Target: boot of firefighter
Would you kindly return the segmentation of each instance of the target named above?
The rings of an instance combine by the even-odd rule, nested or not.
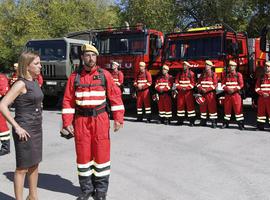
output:
[[[164,122],[164,118],[163,117],[159,117],[158,122],[158,124],[163,124]]]
[[[264,123],[261,122],[257,122],[257,129],[263,131],[264,129]]]
[[[206,126],[206,119],[201,119],[200,122],[200,126]]]
[[[238,122],[239,131],[240,130],[244,130],[244,121],[242,120]]]
[[[167,125],[169,124],[169,118],[164,118],[164,124]]]
[[[182,126],[183,124],[183,118],[178,118],[177,122],[177,126],[178,125]]]
[[[193,117],[191,118],[190,118],[189,122],[190,120],[190,125],[192,128],[195,124],[195,118]]]
[[[93,195],[94,200],[106,200],[106,193],[100,192],[97,191],[94,196]]]
[[[211,126],[212,128],[216,128],[217,126],[217,124],[216,119],[212,119],[211,122],[212,122]]]
[[[92,196],[94,195],[94,188],[92,182],[91,176],[85,177],[79,176],[79,182],[82,193],[78,196],[77,200],[87,200]]]
[[[6,154],[10,153],[10,140],[3,140],[2,142],[1,140],[2,146],[0,152],[0,156],[6,155]]]
[[[137,122],[142,122],[143,120],[143,116],[141,115],[137,115]]]
[[[230,127],[229,126],[229,122],[226,120],[225,120],[222,125],[221,128],[222,129]]]
[[[151,123],[151,114],[148,114],[146,117],[146,123]]]

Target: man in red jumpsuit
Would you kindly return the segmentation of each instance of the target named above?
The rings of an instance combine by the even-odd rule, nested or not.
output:
[[[269,61],[265,63],[265,72],[263,76],[263,77],[257,79],[255,90],[258,94],[259,95],[258,100],[257,119],[257,126],[259,130],[264,130],[264,126],[266,122],[267,116],[269,122],[270,112],[270,61]]]
[[[216,73],[212,71],[213,64],[210,60],[206,60],[205,63],[205,70],[201,76],[200,77],[198,81],[197,87],[199,92],[205,100],[205,102],[201,104],[200,105],[201,120],[200,125],[202,126],[206,126],[207,114],[208,111],[209,113],[209,117],[212,122],[212,128],[216,128],[217,124],[216,119],[217,121],[217,107],[216,102],[217,104],[216,97],[217,77]]]
[[[113,114],[114,122],[114,131],[118,131],[123,124],[124,108],[121,98],[121,90],[116,86],[110,73],[96,65],[96,61],[98,53],[97,49],[93,45],[87,44],[82,46],[82,56],[83,66],[76,71],[72,73],[68,80],[65,91],[63,101],[62,120],[63,118],[63,128],[75,136],[75,141],[79,181],[82,192],[76,200],[84,200],[89,199],[90,196],[93,196],[95,200],[105,200],[109,182],[110,168],[110,140],[109,131],[110,123],[107,111],[107,105],[106,98],[110,101],[111,110]]]
[[[170,122],[170,118],[172,117],[171,102],[171,97],[170,93],[172,86],[173,82],[172,77],[168,74],[169,68],[167,65],[163,65],[162,69],[162,73],[157,79],[155,84],[155,88],[158,93],[159,98],[158,103],[159,114],[161,121],[160,119],[160,123],[164,122],[165,125],[168,125]]]
[[[183,120],[185,116],[186,111],[187,109],[187,118],[188,116],[190,122],[190,126],[194,126],[195,117],[196,117],[194,101],[193,93],[193,89],[195,85],[195,80],[194,73],[188,68],[191,66],[188,62],[184,61],[183,64],[183,71],[176,75],[175,84],[178,93],[177,98],[177,107],[178,125],[182,125],[183,124]]]
[[[10,153],[10,131],[7,125],[6,119],[5,119],[1,113],[0,114],[0,140],[2,144],[0,151],[0,156]],[[0,100],[2,99],[9,89],[9,83],[8,79],[5,74],[0,73]]]
[[[122,72],[118,69],[120,65],[119,63],[114,61],[113,63],[112,61],[112,69],[113,71],[111,73],[114,81],[116,85],[120,88],[122,88],[124,80],[124,76]]]
[[[222,84],[222,88],[223,88],[225,93],[224,108],[224,114],[225,114],[224,118],[224,122],[221,128],[225,128],[229,126],[229,122],[231,118],[232,112],[232,108],[234,112],[236,120],[238,124],[240,130],[244,130],[244,117],[242,111],[242,99],[240,93],[240,91],[243,87],[244,86],[242,74],[236,71],[237,63],[233,61],[229,61],[229,71],[227,74],[223,74]]]
[[[140,66],[140,70],[138,74],[136,75],[134,83],[134,86],[136,90],[137,94],[137,117],[138,115],[137,121],[142,121],[143,119],[143,105],[145,109],[145,113],[147,118],[147,122],[150,123],[151,121],[151,108],[150,93],[149,88],[152,84],[152,79],[151,75],[146,69],[146,65],[144,62],[140,62],[139,65]]]

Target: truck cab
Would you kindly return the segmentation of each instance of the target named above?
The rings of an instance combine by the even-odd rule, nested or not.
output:
[[[42,68],[42,74],[44,81],[42,88],[45,96],[54,97],[58,98],[62,96],[65,88],[66,82],[69,76],[75,69],[79,65],[80,61],[80,57],[81,47],[84,43],[85,44],[90,42],[87,40],[80,40],[63,37],[64,38],[49,39],[31,40],[26,43],[26,49],[36,51],[40,56]]]
[[[247,35],[244,33],[237,33],[230,29],[218,24],[213,26],[195,28],[191,28],[181,32],[175,32],[166,34],[165,39],[164,46],[163,63],[169,66],[174,75],[184,67],[182,65],[183,61],[188,61],[192,65],[191,70],[195,73],[197,78],[198,78],[203,71],[205,66],[205,60],[211,60],[215,65],[213,70],[216,72],[220,80],[223,74],[227,72],[227,65],[230,59],[235,60],[238,64],[238,69],[246,78],[250,72],[248,61],[249,52],[248,54]],[[217,92],[221,92],[220,83]]]
[[[152,29],[148,29],[144,26],[140,25],[135,27],[121,27],[111,28],[100,30],[95,32],[95,36],[93,40],[94,45],[96,46],[100,54],[97,61],[100,66],[105,68],[110,71],[113,60],[120,64],[119,70],[123,71],[124,77],[124,84],[123,93],[124,97],[129,97],[132,92],[132,90],[134,79],[139,70],[139,62],[143,60],[146,64],[146,67],[153,75],[158,72],[159,68],[161,64],[161,50],[163,42],[163,36],[162,32]]]

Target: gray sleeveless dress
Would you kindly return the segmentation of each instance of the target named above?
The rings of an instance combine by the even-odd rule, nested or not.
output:
[[[13,135],[15,147],[16,155],[16,164],[17,168],[28,168],[37,164],[42,161],[42,110],[41,106],[43,98],[43,94],[41,89],[39,86],[37,81],[29,81],[25,79],[22,78],[18,79],[24,82],[27,90],[27,93],[21,95],[16,98],[14,102],[15,112],[15,119],[18,124],[29,133],[31,137],[26,141],[21,141],[16,133],[13,128]]]

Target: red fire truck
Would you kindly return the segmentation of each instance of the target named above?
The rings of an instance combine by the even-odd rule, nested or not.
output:
[[[165,36],[163,60],[165,64],[169,65],[172,71],[177,71],[182,69],[182,61],[188,61],[192,66],[192,71],[199,77],[205,67],[204,63],[206,59],[210,60],[215,64],[214,70],[217,74],[220,79],[222,74],[222,73],[227,71],[227,65],[229,60],[232,59],[237,62],[239,71],[243,74],[245,80],[249,80],[254,72],[256,67],[263,66],[265,59],[265,53],[261,52],[259,46],[259,39],[251,38],[250,40],[245,33],[236,33],[233,29],[226,25],[219,24],[212,26],[195,28],[191,28],[182,32],[176,32],[170,33]],[[251,85],[246,82],[247,92]],[[220,85],[217,92],[221,91]]]
[[[164,40],[162,32],[155,30],[146,28],[146,27],[140,24],[132,28],[128,26],[122,27],[116,27],[104,29],[94,30],[93,31],[94,38],[91,40],[98,49],[100,54],[97,61],[99,65],[110,70],[112,62],[115,61],[120,64],[120,69],[124,74],[124,83],[123,94],[129,96],[132,92],[132,88],[134,79],[136,75],[139,70],[139,62],[142,61],[146,62],[147,67],[152,74],[156,73],[161,65],[161,50]]]

